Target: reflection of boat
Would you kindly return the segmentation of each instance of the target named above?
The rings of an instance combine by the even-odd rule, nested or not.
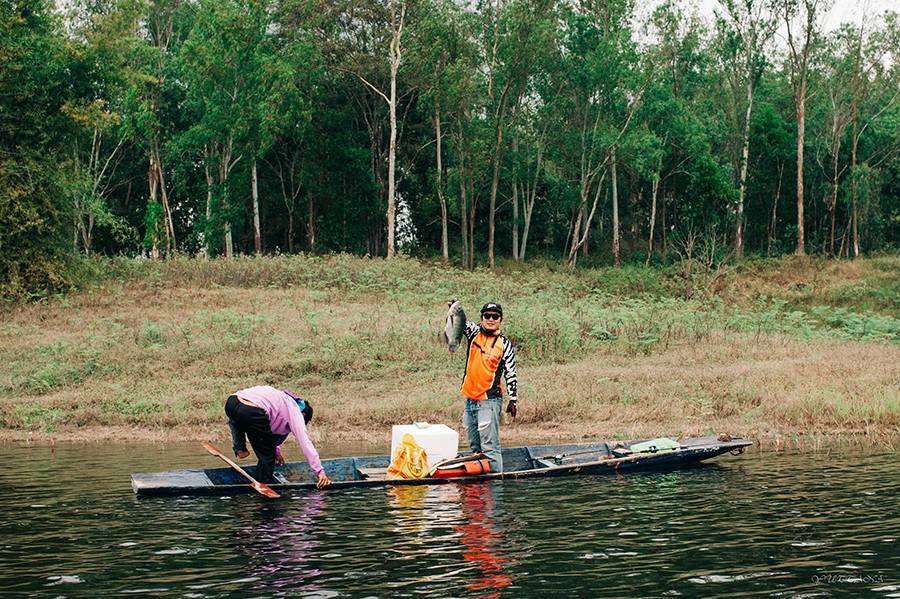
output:
[[[502,449],[505,472],[450,478],[431,478],[404,480],[389,480],[385,476],[391,458],[387,455],[338,458],[323,461],[323,466],[334,482],[332,488],[432,484],[555,476],[598,474],[643,470],[665,470],[689,466],[728,452],[739,453],[753,442],[739,437],[709,436],[683,439],[674,449],[647,450],[648,441],[528,446]],[[132,487],[137,495],[212,495],[253,492],[241,475],[228,468],[209,468],[132,474]],[[279,470],[280,479],[287,482],[269,485],[276,490],[310,489],[315,487],[316,477],[305,462],[290,462]],[[249,473],[255,476],[255,467],[246,467]],[[636,451],[629,450],[635,445]]]

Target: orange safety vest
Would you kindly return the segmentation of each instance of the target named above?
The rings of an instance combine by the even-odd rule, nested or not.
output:
[[[461,390],[462,394],[469,399],[478,400],[488,399],[488,391],[499,385],[499,379],[502,371],[500,367],[505,346],[505,339],[502,335],[490,336],[480,330],[471,341],[469,345],[465,375]],[[502,392],[497,396],[502,396]]]

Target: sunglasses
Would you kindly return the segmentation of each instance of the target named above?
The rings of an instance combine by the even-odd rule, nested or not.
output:
[[[501,315],[494,313],[484,313],[483,315],[482,313],[482,318],[486,320],[501,320]]]

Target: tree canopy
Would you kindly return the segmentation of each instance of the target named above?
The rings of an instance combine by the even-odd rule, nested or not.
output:
[[[71,259],[79,254],[121,254],[162,259],[175,253],[212,256],[239,253],[345,252],[390,257],[396,252],[438,257],[467,266],[536,257],[574,263],[664,262],[698,241],[741,256],[810,252],[848,258],[897,246],[900,229],[900,28],[897,13],[861,15],[831,31],[822,26],[829,5],[818,0],[720,0],[712,14],[700,14],[680,0],[665,0],[646,13],[632,0],[480,0],[474,3],[449,0],[79,0],[58,5],[50,0],[11,0],[0,4],[0,277],[7,297],[67,287]]]

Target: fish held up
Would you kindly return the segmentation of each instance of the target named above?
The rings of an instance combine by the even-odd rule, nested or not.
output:
[[[449,351],[453,353],[457,350],[465,334],[466,321],[466,317],[460,301],[454,299],[448,302],[449,306],[444,331],[444,338],[447,343]]]

